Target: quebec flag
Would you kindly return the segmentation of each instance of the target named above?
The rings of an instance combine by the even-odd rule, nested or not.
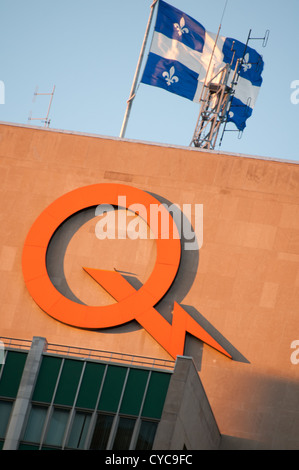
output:
[[[217,35],[206,31],[202,25],[191,17],[163,1],[159,0],[157,16],[151,45],[147,61],[141,81],[142,83],[162,88],[168,91],[198,103],[200,99],[202,89],[206,78],[208,83],[223,67],[232,62],[231,78],[238,59],[243,59],[239,72],[239,78],[231,102],[230,108],[227,117],[227,122],[233,122],[240,131],[246,127],[246,120],[252,113],[262,81],[263,61],[261,56],[253,49],[238,41],[228,37],[218,37],[216,46],[214,50]],[[210,62],[213,53],[212,61]]]

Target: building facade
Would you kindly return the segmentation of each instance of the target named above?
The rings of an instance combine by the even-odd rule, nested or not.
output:
[[[299,352],[298,328],[299,280],[299,165],[294,162],[157,144],[0,123],[1,186],[0,268],[1,274],[0,339],[4,350],[0,375],[0,440],[3,449],[48,448],[75,449],[299,449]],[[66,204],[66,213],[74,216],[62,217],[47,246],[42,264],[39,245],[56,216],[49,208],[62,197],[78,189],[100,184],[114,187],[121,185],[150,195],[162,203],[177,206],[188,223],[180,234],[181,250],[177,272],[172,269],[172,250],[167,243],[161,250],[154,237],[115,237],[103,236],[103,213],[99,213],[100,200],[78,211]],[[116,325],[105,317],[100,328],[85,322],[93,308],[111,306],[111,313],[131,292],[137,300],[132,311],[139,308],[137,293],[143,289],[139,286],[153,286],[149,293],[166,291],[152,306],[151,315],[126,317]],[[42,214],[46,215],[25,261],[31,276],[24,276],[24,248],[30,230]],[[100,287],[94,271],[114,271],[116,282]],[[62,317],[57,320],[55,304],[66,297],[75,310],[62,310]],[[39,289],[45,265],[55,293]],[[126,227],[148,233],[136,215],[125,220]],[[166,274],[150,285],[158,259]],[[120,272],[126,280],[123,291],[117,290]],[[197,237],[197,246],[190,241],[190,226]],[[167,286],[168,271],[174,272],[173,281]],[[125,206],[114,209],[119,214],[127,213]],[[85,317],[80,324],[74,320]],[[183,350],[176,348],[183,342]]]
[[[149,358],[122,356],[112,358],[107,354],[97,351],[88,351],[89,359],[86,350],[61,348],[57,345],[49,345],[44,338],[35,337],[31,343],[13,341],[7,344],[5,363],[1,371],[0,409],[1,415],[1,428],[0,441],[2,450],[128,450],[177,449],[181,450],[194,447],[204,449],[218,449],[220,441],[220,434],[193,362],[191,358],[179,357],[176,362],[155,359],[150,365]],[[197,421],[190,427],[190,421]],[[184,409],[189,411],[186,415]]]

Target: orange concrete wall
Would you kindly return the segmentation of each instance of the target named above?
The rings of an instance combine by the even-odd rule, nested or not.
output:
[[[54,343],[164,358],[171,358],[144,330],[133,324],[108,331],[84,331],[59,323],[40,310],[28,293],[22,277],[21,258],[24,240],[34,220],[54,200],[69,191],[85,185],[104,182],[121,182],[159,195],[174,203],[204,204],[203,241],[197,268],[190,258],[174,284],[171,296],[161,305],[170,319],[171,303],[178,293],[181,304],[190,306],[232,353],[232,361],[198,341],[188,338],[186,352],[193,355],[223,438],[223,447],[238,447],[299,448],[299,365],[291,363],[291,343],[299,338],[299,164],[204,151],[188,148],[177,148],[18,126],[2,124],[0,128],[1,221],[0,233],[0,336],[29,339],[35,336],[45,336],[49,343]],[[98,286],[92,285],[81,268],[83,262],[101,268],[109,269],[114,267],[132,272],[143,282],[151,271],[155,258],[155,242],[151,240],[130,241],[125,245],[116,242],[100,244],[94,233],[94,221],[83,226],[72,240],[66,255],[65,268],[72,289],[87,302],[106,302],[105,296],[99,298]]]

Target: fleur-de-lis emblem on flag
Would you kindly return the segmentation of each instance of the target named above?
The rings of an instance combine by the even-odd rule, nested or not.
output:
[[[179,78],[173,74],[175,74],[175,68],[176,67],[172,66],[169,71],[170,72],[164,71],[162,74],[162,75],[165,79],[168,86],[179,81]]]
[[[176,28],[179,35],[180,36],[181,36],[185,33],[189,33],[189,29],[185,26],[185,20],[183,16],[180,21],[180,24],[176,23],[174,23],[174,27]]]
[[[247,53],[244,58],[244,60],[242,64],[242,65],[244,72],[248,72],[246,71],[249,70],[252,66],[253,65],[249,63],[249,53]]]

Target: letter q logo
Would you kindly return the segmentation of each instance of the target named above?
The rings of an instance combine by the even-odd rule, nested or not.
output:
[[[95,269],[91,267],[82,267],[92,278],[114,297],[117,303],[105,306],[91,306],[75,302],[65,297],[55,288],[50,279],[47,271],[46,260],[47,249],[53,235],[62,223],[72,215],[84,209],[101,204],[107,204],[117,206],[119,195],[126,196],[127,209],[137,203],[149,208],[151,204],[160,203],[153,196],[139,189],[119,184],[96,184],[77,189],[60,197],[41,213],[32,226],[26,238],[23,250],[22,263],[24,280],[29,292],[40,308],[56,320],[75,327],[90,329],[100,329],[120,325],[134,319],[155,338],[158,343],[173,357],[184,354],[185,333],[188,332],[227,356],[231,357],[176,301],[174,305],[172,324],[163,318],[154,307],[170,288],[176,276],[179,267],[181,255],[181,245],[174,220],[165,207],[165,214],[168,218],[172,236],[166,239],[162,237],[158,226],[150,227],[154,232],[154,236],[156,243],[156,260],[152,273],[140,289],[136,290],[119,272]]]

